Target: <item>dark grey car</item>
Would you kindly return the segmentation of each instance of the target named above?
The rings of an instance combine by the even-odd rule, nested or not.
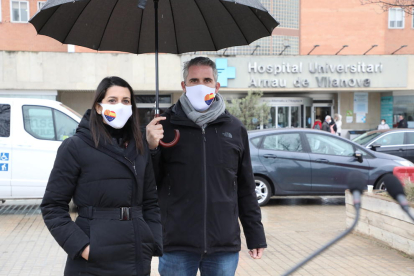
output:
[[[366,177],[365,182],[369,185],[374,185],[375,190],[383,188],[382,178],[385,174],[392,173],[394,166],[414,166],[411,162],[399,157],[371,151],[346,139],[319,130],[297,129],[278,129],[253,131],[249,132],[250,150],[258,200],[261,206],[266,204],[272,195],[343,195],[347,185],[347,176],[351,171],[360,170]]]
[[[352,140],[356,143],[366,148],[370,149],[374,151],[379,152],[395,155],[406,159],[414,163],[414,129],[390,129],[386,130],[377,130],[365,133],[358,137]]]

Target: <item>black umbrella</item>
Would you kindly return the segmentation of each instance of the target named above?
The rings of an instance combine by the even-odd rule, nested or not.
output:
[[[158,58],[158,52],[177,54],[198,51],[215,51],[232,46],[247,45],[260,38],[271,35],[278,23],[257,0],[153,0],[155,9],[145,8],[147,0],[49,0],[42,8],[30,21],[36,29],[37,33],[51,37],[65,44],[77,45],[101,51],[120,51],[138,54],[145,53],[155,53],[156,63],[156,115],[159,115]],[[160,39],[158,42],[158,31]]]

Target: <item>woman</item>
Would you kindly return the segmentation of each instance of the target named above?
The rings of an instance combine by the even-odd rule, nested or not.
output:
[[[379,130],[390,129],[388,125],[387,123],[386,125],[386,120],[384,119],[382,119],[380,123],[381,124],[379,124],[377,129]]]
[[[52,235],[68,255],[64,275],[149,275],[152,255],[162,255],[162,230],[160,220],[160,215],[152,166],[148,148],[144,143],[139,128],[139,120],[132,89],[128,83],[117,77],[106,77],[98,86],[92,108],[86,112],[74,136],[63,141],[58,151],[55,163],[49,179],[41,207],[44,220]],[[68,211],[68,204],[72,198],[79,211],[76,221],[72,221]]]
[[[338,114],[336,114],[334,115],[334,119],[336,126],[336,134],[339,136],[341,136],[342,128],[342,115]]]

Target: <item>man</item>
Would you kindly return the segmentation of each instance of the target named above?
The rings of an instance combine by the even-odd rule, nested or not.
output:
[[[398,128],[408,128],[408,125],[403,115],[401,113],[399,116],[399,121],[397,127]]]
[[[322,125],[322,130],[331,133],[331,129],[330,126],[332,119],[331,121],[331,116],[327,115],[325,118],[325,120]]]
[[[160,258],[159,271],[162,276],[196,276],[198,268],[206,276],[221,275],[226,276],[235,275],[241,246],[238,217],[242,223],[250,255],[253,259],[260,259],[267,246],[259,208],[255,192],[255,184],[252,171],[247,133],[240,121],[225,111],[225,100],[218,92],[220,85],[217,81],[217,70],[214,62],[204,57],[197,57],[186,63],[183,72],[184,80],[181,84],[184,93],[176,104],[165,113],[165,117],[155,118],[147,127],[147,141],[152,153],[154,167],[157,183],[163,228],[164,255]],[[174,147],[166,148],[158,146],[160,138],[165,142],[173,141],[175,128],[182,134],[179,141]]]

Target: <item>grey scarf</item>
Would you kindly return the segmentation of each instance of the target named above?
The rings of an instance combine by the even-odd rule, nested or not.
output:
[[[193,121],[193,122],[201,127],[205,127],[208,123],[212,122],[225,112],[225,103],[223,98],[220,94],[216,94],[215,101],[213,102],[208,110],[202,113],[195,110],[191,104],[184,92],[180,98],[180,102],[183,110],[189,119]]]

